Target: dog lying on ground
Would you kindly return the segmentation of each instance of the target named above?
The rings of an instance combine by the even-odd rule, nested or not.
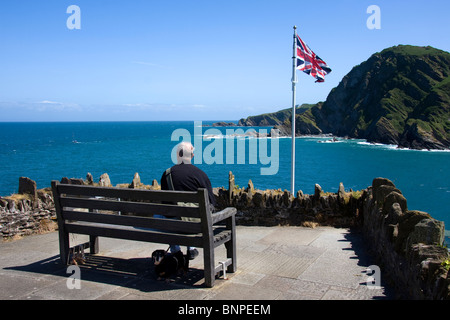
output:
[[[171,276],[175,275],[175,276],[181,273],[186,274],[189,268],[189,261],[188,257],[181,252],[181,250],[173,254],[169,253],[164,250],[155,250],[152,254],[152,259],[154,264],[155,272],[159,280],[165,279],[167,282]]]

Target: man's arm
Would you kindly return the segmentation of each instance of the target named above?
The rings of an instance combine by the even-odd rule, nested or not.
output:
[[[162,176],[160,181],[161,189],[162,190],[168,190],[166,175],[166,172],[164,172]]]

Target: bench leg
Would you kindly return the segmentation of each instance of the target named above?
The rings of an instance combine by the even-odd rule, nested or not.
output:
[[[226,241],[225,245],[227,253],[227,258],[228,258],[232,259],[232,263],[227,267],[227,271],[228,273],[232,273],[236,272],[237,268],[236,260],[236,256],[235,241],[231,240],[227,242]]]
[[[89,239],[90,239],[89,242],[90,253],[93,254],[97,254],[99,251],[99,245],[98,236],[90,236]]]
[[[233,216],[227,220],[227,228],[228,228],[232,230],[231,239],[227,242],[225,244],[227,254],[227,258],[231,258],[232,259],[232,263],[227,267],[227,271],[228,273],[232,273],[236,272],[237,268],[236,249],[236,238],[235,221],[235,217]]]
[[[214,248],[212,247],[207,247],[205,248],[204,249],[204,270],[205,286],[209,288],[213,288],[215,281],[215,275],[214,254]]]
[[[60,253],[60,257],[63,264],[66,265],[68,264],[69,255],[70,251],[69,238],[69,233],[65,232],[64,232],[63,228],[59,228],[59,239]]]

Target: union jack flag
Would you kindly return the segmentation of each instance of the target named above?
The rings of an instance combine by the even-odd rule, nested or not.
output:
[[[296,35],[296,69],[304,72],[312,76],[316,79],[316,83],[325,81],[325,76],[332,71],[330,67],[318,56],[306,45],[298,35]]]

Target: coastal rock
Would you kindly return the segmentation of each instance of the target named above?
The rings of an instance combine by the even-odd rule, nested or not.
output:
[[[91,173],[87,173],[86,178],[86,184],[91,185],[95,184],[94,183],[93,177]]]
[[[373,178],[372,187],[375,191],[379,186],[383,185],[395,187],[394,183],[390,180],[386,178],[383,178],[379,177],[374,179]]]
[[[412,211],[407,211],[400,217],[398,227],[398,235],[396,241],[394,245],[397,252],[402,253],[407,251],[407,245],[406,241],[409,236],[414,230],[416,225],[420,222],[425,219],[430,219],[431,217],[429,214],[424,212],[414,210]]]
[[[414,149],[429,149],[434,148],[435,144],[437,143],[441,149],[446,147],[440,143],[435,139],[434,139],[432,135],[426,133],[419,127],[417,123],[413,123],[412,125],[408,125],[403,136],[401,138],[400,142],[402,146],[407,148]]]
[[[281,125],[275,125],[273,128],[277,130],[278,130],[278,136],[283,137],[287,137],[291,136],[291,130],[292,132],[291,126],[288,125],[288,124],[285,124]]]
[[[344,198],[345,196],[345,189],[343,184],[342,181],[339,185],[338,192],[338,197],[340,198]]]
[[[396,225],[399,223],[400,219],[400,218],[403,214],[403,211],[399,203],[393,203],[386,218],[386,222],[387,224]]]
[[[18,211],[16,205],[16,201],[12,200],[14,199],[6,199],[7,203],[7,207],[6,205],[7,210],[11,213],[16,213]]]
[[[70,178],[70,184],[77,185],[84,185],[85,183],[83,179],[79,178]]]
[[[9,202],[5,199],[2,199],[0,196],[0,207],[5,208],[7,207],[8,203]]]
[[[409,234],[407,241],[407,245],[408,249],[412,244],[422,243],[428,245],[442,245],[444,241],[445,231],[444,222],[433,219],[423,219],[418,223],[414,226],[414,230]]]
[[[273,113],[269,113],[255,116],[251,116],[245,119],[240,119],[237,126],[273,126],[276,128],[280,129],[280,136],[286,136],[291,135],[291,127],[292,111],[292,107],[287,109],[281,110]],[[304,104],[300,106],[296,106],[296,117],[303,114],[312,107],[315,105],[311,104]],[[296,127],[296,132],[298,132],[297,129]]]
[[[390,145],[398,145],[399,143],[400,134],[393,125],[386,117],[382,116],[375,124],[371,125],[367,131],[367,134],[363,137],[368,140],[375,143],[380,143]]]
[[[388,185],[380,185],[378,188],[374,189],[374,197],[375,201],[377,201],[379,207],[383,207],[387,196],[391,193],[394,192],[400,194],[402,192],[395,187]]]
[[[20,177],[19,180],[19,184],[18,193],[21,194],[28,194],[35,198],[37,197],[37,186],[35,181],[27,177]]]
[[[372,183],[372,188],[373,198],[376,202],[379,208],[383,208],[386,198],[391,192],[395,192],[401,195],[401,191],[397,189],[392,181],[388,179],[384,178],[375,178]],[[392,202],[388,205],[385,207],[389,210],[393,202]]]
[[[418,282],[416,286],[422,289],[414,298],[422,300],[450,300],[450,280],[448,277],[449,272],[442,261],[448,261],[448,249],[441,246],[431,245],[420,243],[412,246],[408,257],[412,265],[420,271],[415,280]]]
[[[321,135],[323,132],[314,122],[309,120],[305,114],[296,118],[295,128],[296,136],[307,135]],[[278,130],[279,134],[278,136],[292,136],[292,129],[291,120],[287,118],[282,124],[278,124],[273,127]]]
[[[410,251],[408,252],[408,256],[413,263],[419,264],[424,261],[429,260],[445,260],[448,256],[448,251],[445,247],[439,246],[429,245],[422,243],[417,243],[412,246]]]
[[[383,203],[383,207],[382,211],[384,215],[387,215],[390,211],[391,208],[394,203],[398,203],[400,205],[402,212],[406,212],[407,210],[407,201],[405,197],[400,193],[395,191],[391,191],[385,198]]]
[[[68,184],[79,185],[83,185],[85,184],[83,179],[77,178],[72,178],[62,177],[60,181],[61,184]]]
[[[281,198],[282,203],[281,201],[283,207],[288,208],[290,207],[293,199],[291,196],[291,193],[289,191],[285,190]]]
[[[222,122],[224,121],[221,122],[213,123],[212,127],[227,127],[236,126],[236,124],[232,122]]]
[[[235,178],[231,171],[229,171],[229,178],[228,195],[228,199],[230,204],[231,202],[233,196],[233,192],[235,187]]]
[[[70,184],[70,179],[66,177],[62,177],[64,178],[61,178],[60,183],[63,184]]]
[[[136,172],[131,183],[130,182],[129,188],[138,188],[142,186],[143,184],[141,182],[139,174]]]
[[[161,188],[161,187],[156,179],[153,179],[151,187],[151,189],[156,190],[160,190]]]
[[[345,206],[346,199],[350,199],[349,198],[346,193],[345,190],[343,183],[341,182],[339,186],[337,196],[340,207]]]
[[[265,206],[265,193],[262,192],[258,190],[259,191],[255,191],[255,192],[253,195],[252,200],[255,207],[260,208],[264,208]]]
[[[251,193],[255,192],[254,191],[254,186],[252,180],[249,180],[247,190],[246,188],[246,192]]]
[[[317,201],[320,199],[320,196],[322,192],[322,189],[320,185],[319,184],[315,184],[314,200]]]
[[[101,175],[99,179],[99,186],[108,187],[112,187],[112,185],[108,174],[106,173],[105,173]]]

